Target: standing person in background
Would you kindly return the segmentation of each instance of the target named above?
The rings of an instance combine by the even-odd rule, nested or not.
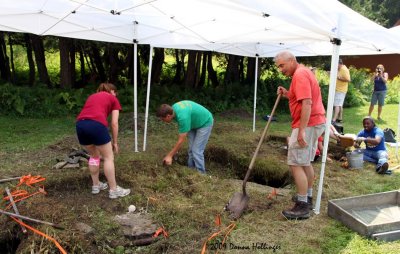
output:
[[[210,111],[201,105],[192,101],[185,100],[176,103],[171,106],[167,104],[162,104],[157,111],[156,116],[160,118],[164,122],[169,123],[174,119],[178,124],[179,132],[178,141],[170,152],[164,157],[163,162],[167,165],[171,165],[173,156],[178,152],[187,136],[189,140],[188,157],[188,167],[197,169],[201,173],[206,173],[204,158],[204,151],[213,127],[213,117]]]
[[[335,94],[334,101],[334,113],[332,121],[332,123],[338,122],[338,123],[342,122],[343,112],[343,106],[347,91],[348,91],[348,85],[351,79],[349,69],[343,63],[342,59],[339,59],[338,66],[338,72],[337,77]]]
[[[384,71],[384,67],[382,64],[378,64],[376,68],[376,72],[375,72],[373,77],[374,83],[374,88],[371,100],[368,117],[369,115],[370,117],[374,109],[374,104],[375,106],[378,102],[378,115],[377,119],[381,121],[381,117],[382,109],[383,108],[387,90],[388,73]]]
[[[113,199],[126,196],[130,193],[130,189],[124,189],[117,185],[115,177],[114,152],[118,154],[118,124],[119,112],[121,108],[120,104],[116,96],[117,90],[113,84],[109,83],[103,83],[98,87],[97,92],[88,97],[82,110],[77,118],[76,127],[79,142],[90,153],[89,165],[89,169],[93,183],[92,188],[92,194],[98,194],[100,190],[104,190],[110,187],[109,194],[109,198]],[[108,183],[99,182],[100,160],[100,154],[104,161],[104,173],[107,179]],[[111,113],[111,120],[112,140],[108,131],[108,123],[107,118]]]
[[[283,211],[282,214],[289,219],[306,219],[310,217],[310,209],[312,209],[312,198],[314,175],[314,171],[311,162],[313,161],[317,147],[317,139],[324,132],[325,122],[325,110],[322,101],[321,91],[318,83],[313,73],[303,65],[299,64],[293,54],[287,51],[284,51],[276,55],[274,59],[276,66],[284,75],[292,78],[289,90],[281,86],[278,87],[277,93],[289,99],[289,107],[292,119],[292,132],[289,139],[288,150],[288,157],[287,161],[296,184],[297,192],[297,199],[293,208]]]

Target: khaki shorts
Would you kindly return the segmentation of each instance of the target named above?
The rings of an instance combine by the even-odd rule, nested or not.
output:
[[[317,141],[319,136],[321,136],[325,129],[325,124],[321,124],[316,126],[310,127],[306,127],[305,132],[306,137],[305,138],[307,145],[306,147],[302,148],[299,146],[297,139],[299,128],[293,129],[290,138],[289,137],[287,164],[291,166],[309,166],[314,159],[317,147]]]
[[[334,97],[334,101],[333,106],[338,106],[343,107],[344,102],[346,95],[346,93],[342,92],[336,92]]]

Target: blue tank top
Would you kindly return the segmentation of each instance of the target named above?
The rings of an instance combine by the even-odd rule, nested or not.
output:
[[[387,90],[387,89],[386,85],[381,77],[375,77],[374,82],[374,91],[383,91]]]

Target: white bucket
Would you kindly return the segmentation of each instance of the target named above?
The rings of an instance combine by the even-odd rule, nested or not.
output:
[[[356,150],[352,152],[347,152],[346,155],[348,162],[350,168],[358,169],[363,168],[363,152],[359,150]]]

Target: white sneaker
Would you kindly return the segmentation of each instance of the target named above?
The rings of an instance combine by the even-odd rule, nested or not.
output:
[[[97,194],[101,191],[99,190],[104,190],[108,188],[108,184],[107,183],[99,182],[99,185],[93,185],[92,188],[92,194]]]
[[[115,199],[119,197],[123,197],[129,195],[131,191],[130,189],[125,189],[119,186],[117,186],[116,190],[110,190],[109,193],[109,198],[111,199]]]

